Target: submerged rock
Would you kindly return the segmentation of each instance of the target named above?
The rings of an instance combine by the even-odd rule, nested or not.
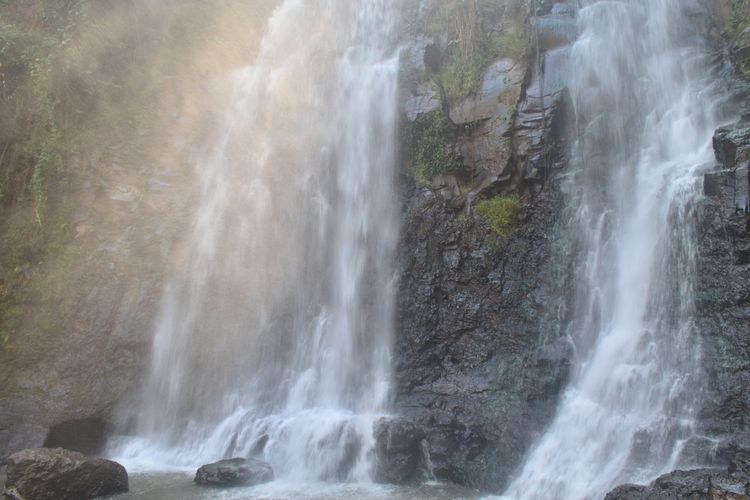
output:
[[[128,492],[128,477],[125,468],[116,462],[100,458],[90,458],[80,453],[58,448],[54,449],[40,448],[20,451],[7,458],[7,476],[5,496],[11,498],[19,497],[28,500],[79,500],[120,493]]]
[[[207,486],[250,486],[271,481],[274,479],[274,473],[272,467],[267,463],[256,459],[232,458],[205,465],[199,468],[197,472],[194,480],[196,484]]]

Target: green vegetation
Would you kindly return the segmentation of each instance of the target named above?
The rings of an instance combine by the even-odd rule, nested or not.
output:
[[[731,7],[726,30],[734,46],[743,49],[737,53],[735,63],[738,70],[744,78],[750,80],[750,61],[747,55],[746,47],[750,46],[750,34],[748,28],[750,28],[750,0],[730,0],[729,7]]]
[[[148,0],[0,0],[0,206],[7,207],[15,203],[33,202],[36,222],[42,224],[47,196],[66,175],[66,157],[83,143],[90,145],[101,141],[106,128],[109,141],[120,132],[127,135],[137,126],[140,115],[147,115],[154,109],[149,104],[177,72],[186,66],[192,49],[207,38],[223,2],[208,3],[197,0],[184,0],[179,8],[161,7]]]
[[[523,22],[513,22],[511,27],[501,27],[509,8],[507,2],[486,0],[476,1],[446,0],[428,17],[425,33],[438,38],[441,34],[448,33],[449,43],[443,58],[442,70],[438,76],[442,81],[449,101],[455,103],[477,91],[480,85],[483,72],[492,61],[503,56],[517,60],[524,57],[528,49],[528,39]]]
[[[454,128],[441,110],[437,110],[421,115],[411,124],[411,158],[412,170],[416,178],[424,185],[429,185],[434,177],[444,174],[454,174],[463,172],[465,167],[453,150],[453,145],[455,137]]]
[[[729,26],[730,32],[734,40],[740,39],[744,31],[750,24],[750,0],[731,0],[731,12],[729,22]]]
[[[179,107],[200,77],[209,78],[211,69],[246,49],[248,44],[236,43],[236,37],[252,37],[254,26],[247,18],[257,17],[259,26],[275,2],[256,0],[251,5],[233,0],[186,0],[162,2],[143,0],[0,0],[0,354],[7,355],[15,341],[63,329],[54,305],[82,273],[81,242],[74,239],[73,215],[80,205],[80,191],[85,180],[95,187],[106,182],[108,160],[114,156],[121,166],[147,161],[147,150],[144,146],[160,142],[150,134],[159,129],[160,114],[153,112],[166,101]],[[221,46],[220,55],[200,67],[208,74],[198,73],[198,58],[205,47]]]
[[[440,76],[444,85],[446,93],[451,103],[455,103],[477,91],[480,87],[484,70],[497,58],[502,57],[517,59],[525,55],[527,48],[526,35],[512,32],[505,32],[488,39],[479,46],[479,50],[467,58],[455,51],[449,52]]]
[[[499,237],[504,238],[509,235],[517,223],[520,210],[520,199],[514,195],[508,196],[498,196],[478,202],[475,208],[475,213],[485,220],[492,229]]]
[[[58,119],[60,97],[52,91],[58,76],[55,71],[61,51],[71,41],[73,21],[81,15],[80,2],[68,1],[50,2],[0,2],[0,106],[2,113],[0,124],[0,142],[2,149],[0,160],[0,203],[6,205],[29,194],[33,201],[36,221],[41,224],[46,196],[46,187],[54,176],[62,170],[61,135]]]

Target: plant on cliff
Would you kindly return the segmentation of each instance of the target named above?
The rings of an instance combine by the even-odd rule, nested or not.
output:
[[[750,25],[750,0],[732,0],[731,7],[731,12],[729,22],[729,27],[731,31],[731,34],[735,41],[741,37],[745,29],[747,29]]]
[[[484,0],[446,0],[428,16],[425,32],[437,39],[443,34],[448,33],[448,43],[443,58],[442,70],[438,76],[444,88],[449,101],[455,103],[477,91],[481,84],[483,72],[492,61],[501,57],[505,57],[517,60],[524,57],[528,48],[528,39],[523,22],[517,20],[513,22],[512,10],[508,2]]]
[[[176,3],[145,0],[0,0],[0,356],[22,341],[27,347],[32,336],[45,334],[43,323],[55,326],[53,307],[40,312],[53,273],[67,273],[70,280],[75,272],[65,266],[65,259],[73,260],[79,243],[75,241],[71,223],[83,180],[101,173],[88,170],[94,166],[105,175],[106,164],[98,162],[110,147],[127,160],[129,156],[143,157],[143,151],[134,146],[146,132],[138,124],[152,124],[154,105],[165,85],[173,83],[174,75],[192,61],[193,50],[208,38],[221,6],[235,7],[231,1],[182,0]],[[269,9],[271,2],[256,1],[258,9]],[[0,357],[0,380],[4,362]]]
[[[498,196],[478,202],[475,208],[475,213],[483,219],[499,237],[504,238],[509,235],[517,223],[520,210],[520,199],[513,194],[508,196]]]
[[[455,152],[454,142],[455,138],[454,127],[448,120],[443,112],[438,109],[429,113],[421,115],[411,124],[411,160],[412,170],[416,178],[424,185],[429,185],[435,176],[446,174],[454,174],[463,172],[465,168],[464,164]]]
[[[48,27],[27,30],[13,24],[7,24],[7,14],[0,17],[0,72],[2,93],[0,97],[4,118],[0,124],[0,141],[3,145],[3,153],[0,157],[0,202],[7,204],[22,197],[26,193],[30,193],[34,203],[37,222],[41,223],[47,184],[54,173],[59,172],[62,165],[60,135],[57,112],[60,101],[51,91],[58,44],[64,45],[67,40],[67,30],[53,30]]]

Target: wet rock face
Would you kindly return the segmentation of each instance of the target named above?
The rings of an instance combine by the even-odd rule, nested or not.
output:
[[[6,459],[7,468],[6,495],[12,498],[16,495],[27,500],[80,500],[107,495],[112,495],[128,491],[128,477],[125,468],[115,462],[99,458],[90,458],[80,453],[70,451],[59,448],[53,449],[26,449],[12,455]]]
[[[605,500],[680,500],[684,499],[699,500],[738,500],[747,499],[750,495],[750,475],[748,475],[748,460],[744,459],[738,459],[732,462],[728,470],[712,469],[701,469],[686,471],[677,471],[661,476],[648,486],[636,485],[621,485],[606,495]]]
[[[407,420],[397,419],[381,419],[376,425],[374,431],[375,443],[375,469],[374,478],[377,482],[389,484],[417,484],[430,478],[430,470],[429,457],[424,446],[426,437],[422,428]]]
[[[700,425],[704,434],[739,444],[735,447],[743,448],[750,431],[750,339],[748,335],[748,319],[750,315],[750,240],[748,206],[748,158],[744,153],[750,145],[750,125],[739,124],[732,127],[719,129],[714,139],[715,153],[721,165],[716,171],[706,175],[704,189],[706,197],[700,208],[699,219],[697,307],[697,329],[703,339],[703,354],[707,388],[700,416]]]
[[[455,210],[439,196],[416,188],[410,194],[411,205],[405,215],[401,248],[401,276],[396,344],[397,412],[423,429],[435,478],[498,491],[521,460],[533,438],[551,418],[569,370],[571,352],[560,338],[558,321],[553,317],[564,295],[558,278],[566,273],[560,247],[564,239],[555,234],[560,194],[552,185],[535,199],[524,221],[505,240],[496,237],[480,219]]]
[[[566,164],[567,76],[567,51],[575,33],[574,10],[561,2],[537,2],[539,19],[534,28],[546,37],[537,57],[543,64],[534,64],[536,53],[522,61],[498,58],[485,69],[478,92],[451,107],[451,118],[461,130],[456,141],[468,171],[460,180],[442,176],[427,189],[405,174],[402,189],[404,209],[399,255],[400,279],[395,353],[396,413],[424,432],[424,446],[434,478],[500,492],[539,432],[550,420],[568,376],[572,354],[560,331],[565,319],[566,288],[571,241],[560,223],[563,201],[558,179]],[[523,213],[508,237],[499,237],[472,211],[475,200],[512,192],[523,198]],[[405,84],[404,111],[406,122],[423,112],[440,108],[438,91],[415,84],[423,58],[406,56],[404,73],[413,77]],[[415,468],[407,453],[399,455],[407,472],[389,475],[401,481]],[[433,41],[417,37],[411,47],[419,53]]]
[[[202,466],[198,470],[194,479],[195,484],[206,486],[250,486],[272,481],[274,478],[273,470],[269,464],[260,460],[239,458],[233,458]]]
[[[569,49],[577,36],[577,28],[574,9],[565,3],[550,3],[530,19],[535,43],[532,49],[535,61],[529,67],[524,97],[519,103],[513,130],[513,139],[515,147],[518,175],[525,181],[531,183],[541,183],[554,174],[550,169],[549,153],[559,146],[555,143],[568,141],[574,128],[571,118],[567,88],[569,77]]]
[[[750,157],[748,154],[750,151],[750,124],[744,127],[741,123],[736,125],[723,127],[716,130],[713,140],[713,145],[717,161],[726,169],[734,169],[738,166],[738,162],[747,161]]]

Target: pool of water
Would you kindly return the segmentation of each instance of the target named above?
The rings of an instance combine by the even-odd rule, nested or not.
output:
[[[347,499],[370,500],[453,500],[461,499],[474,500],[493,498],[474,490],[432,483],[416,487],[351,483],[342,484],[330,483],[315,483],[293,484],[286,482],[273,482],[253,487],[221,488],[201,487],[194,484],[193,479],[194,473],[184,472],[173,472],[169,473],[139,473],[130,475],[130,492],[108,498],[112,500],[201,500],[208,499],[237,500],[241,499],[256,500],[342,500]]]

